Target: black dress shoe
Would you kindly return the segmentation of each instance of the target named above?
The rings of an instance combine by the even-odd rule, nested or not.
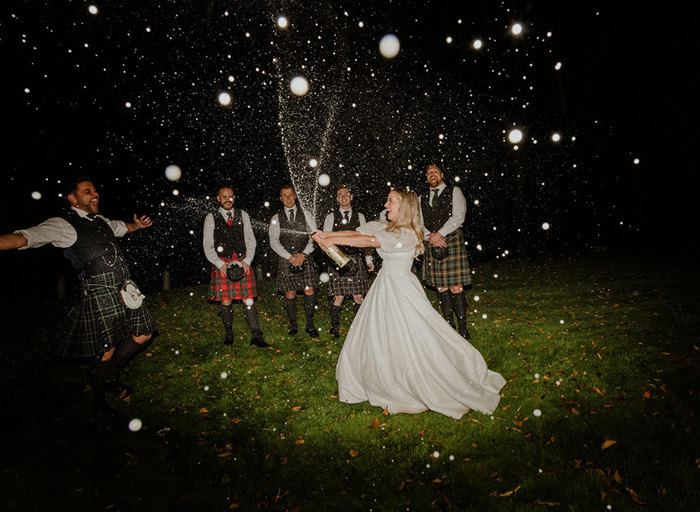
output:
[[[471,339],[470,333],[465,325],[460,324],[458,328],[459,333],[464,339],[469,340]]]
[[[227,335],[224,340],[224,345],[233,345],[233,340],[234,342],[233,336],[229,336]]]
[[[339,330],[337,326],[332,326],[329,331],[329,333],[332,337],[336,338],[339,337]]]
[[[292,326],[291,325],[288,331],[288,334],[292,336],[296,335],[298,332],[298,327],[295,325]]]
[[[317,329],[315,327],[311,326],[307,326],[305,330],[307,334],[308,334],[313,338],[319,338],[319,333]]]
[[[132,389],[127,385],[117,379],[114,379],[105,381],[105,390],[117,396],[128,396],[132,394]]]
[[[270,345],[264,341],[261,334],[257,334],[253,336],[250,342],[250,346],[255,346],[263,348],[267,348],[271,346]]]

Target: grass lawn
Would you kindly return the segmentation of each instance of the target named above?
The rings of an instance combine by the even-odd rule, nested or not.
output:
[[[45,356],[52,329],[65,313],[66,303],[3,303],[5,334],[0,350],[2,374],[2,510],[116,510],[180,511],[201,510],[347,511],[452,510],[700,510],[700,451],[697,444],[698,334],[698,270],[692,259],[640,258],[603,253],[549,259],[507,260],[477,265],[470,296],[472,343],[508,382],[493,417],[472,411],[458,421],[436,413],[388,415],[367,404],[349,405],[338,402],[334,368],[344,339],[330,339],[328,301],[320,299],[316,325],[322,330],[320,340],[287,336],[281,297],[274,293],[274,281],[262,281],[258,309],[270,351],[252,347],[239,306],[235,308],[236,343],[226,348],[216,306],[207,303],[205,285],[149,295],[147,302],[159,325],[159,335],[128,367],[123,379],[136,389],[130,398],[113,401],[123,420],[120,430],[100,434],[89,421],[85,365],[52,361]],[[353,309],[346,304],[341,334],[347,333]],[[143,427],[134,433],[126,426],[133,417],[141,420]],[[300,326],[305,316],[299,299]]]

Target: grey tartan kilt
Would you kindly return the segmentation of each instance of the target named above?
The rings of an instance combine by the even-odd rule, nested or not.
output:
[[[467,286],[471,284],[471,274],[466,249],[464,243],[464,236],[462,230],[460,229],[448,235],[447,242],[448,256],[442,260],[436,260],[431,253],[431,245],[426,242],[423,263],[423,277],[424,283],[428,286],[439,287],[445,287],[461,285]]]
[[[119,279],[112,273],[105,273],[85,279],[81,284],[81,294],[78,303],[72,308],[64,322],[59,328],[51,348],[52,353],[58,356],[68,358],[84,358],[97,356],[109,350],[131,335],[138,336],[153,333],[156,326],[145,304],[135,310],[130,309],[122,304],[119,292],[123,280]]]
[[[307,287],[317,287],[319,283],[319,278],[315,263],[311,256],[307,256],[304,262],[302,271],[295,273],[290,272],[290,262],[282,257],[278,257],[277,290],[281,292],[303,290]]]
[[[369,279],[365,263],[362,256],[355,256],[358,263],[358,270],[355,275],[349,276],[342,276],[335,271],[335,267],[329,266],[328,271],[330,279],[329,278],[328,295],[335,296],[365,295],[369,288]]]

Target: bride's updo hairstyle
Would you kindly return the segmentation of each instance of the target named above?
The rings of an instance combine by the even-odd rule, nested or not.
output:
[[[392,191],[398,195],[400,199],[400,206],[396,220],[390,221],[386,229],[387,232],[391,232],[396,231],[402,228],[407,228],[414,232],[418,241],[415,250],[415,256],[422,254],[424,251],[422,221],[420,210],[420,205],[418,197],[414,191],[407,187],[393,188]]]

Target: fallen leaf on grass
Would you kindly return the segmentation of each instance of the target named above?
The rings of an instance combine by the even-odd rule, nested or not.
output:
[[[601,449],[604,450],[610,447],[615,444],[616,444],[617,441],[609,439],[606,439],[601,445]]]
[[[630,488],[625,488],[630,494],[631,498],[638,504],[642,505],[646,503],[640,499],[639,499],[638,495],[635,491]]]
[[[353,458],[357,457],[359,454],[359,452],[355,450],[350,450],[349,453],[349,455]]]
[[[241,420],[237,418],[233,418],[229,420],[230,423],[234,423],[236,424],[240,422]]]
[[[618,483],[622,483],[622,478],[618,471],[616,470],[613,477],[616,482]]]
[[[305,443],[306,442],[302,439],[297,439],[295,442],[296,445],[300,445]]]
[[[572,407],[572,409],[571,410],[574,415],[578,415],[580,414],[578,410],[577,409]]]
[[[374,419],[369,427],[370,429],[375,428],[379,428],[380,424],[379,420],[376,418],[374,418]]]
[[[217,455],[218,457],[223,458],[230,456],[233,453],[229,452],[224,452]]]
[[[292,411],[294,411],[295,412],[300,410],[301,408],[301,406],[294,406],[293,408],[292,406]]]
[[[533,502],[536,504],[550,506],[558,506],[561,504],[558,502],[548,502],[537,499]]]

